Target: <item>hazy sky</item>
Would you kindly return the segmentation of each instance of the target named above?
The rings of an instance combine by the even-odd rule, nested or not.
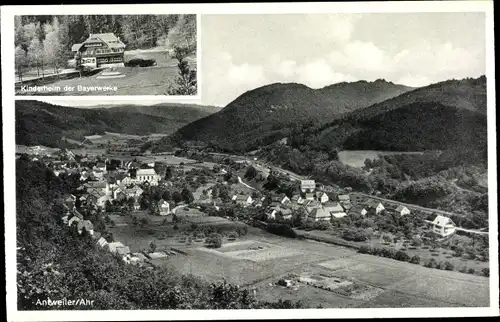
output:
[[[314,89],[342,81],[371,80],[381,78],[405,85],[420,86],[452,78],[477,77],[485,73],[485,13],[382,13],[378,14],[226,15],[202,15],[202,58],[203,104],[225,105],[244,92],[259,86],[275,82],[300,82]]]

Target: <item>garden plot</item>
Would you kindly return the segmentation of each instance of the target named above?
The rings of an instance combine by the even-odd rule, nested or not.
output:
[[[247,260],[255,262],[260,262],[270,260],[274,260],[278,258],[282,258],[294,256],[300,254],[300,252],[291,248],[287,248],[265,243],[253,241],[246,241],[246,242],[233,245],[231,251],[223,250],[224,255],[232,257],[236,259]],[[231,244],[226,246],[231,247]]]
[[[341,278],[325,274],[319,273],[314,274],[302,273],[295,279],[304,284],[309,285],[345,296],[355,299],[362,300],[369,300],[381,294],[385,290],[361,283],[354,279]]]
[[[344,269],[354,269],[358,266],[362,265],[362,264],[351,259],[343,258],[340,258],[331,260],[316,264],[331,271],[339,270]]]

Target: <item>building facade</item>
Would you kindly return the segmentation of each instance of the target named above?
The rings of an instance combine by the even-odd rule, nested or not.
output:
[[[103,67],[124,67],[124,53],[126,45],[117,37],[112,33],[104,33],[102,34],[90,34],[88,38],[81,44],[74,44],[72,47],[72,51],[75,55],[75,60],[80,60],[82,65],[94,68]]]

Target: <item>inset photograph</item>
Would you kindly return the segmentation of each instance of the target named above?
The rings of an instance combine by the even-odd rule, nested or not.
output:
[[[15,16],[15,95],[44,95],[68,96],[87,95],[149,95],[172,96],[194,96],[198,94],[197,81],[197,16],[193,14],[169,14],[165,15],[67,15]]]

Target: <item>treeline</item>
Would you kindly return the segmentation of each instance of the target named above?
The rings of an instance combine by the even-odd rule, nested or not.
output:
[[[24,71],[29,68],[36,68],[38,74],[44,76],[45,67],[50,66],[56,75],[61,67],[65,67],[72,57],[71,48],[73,44],[81,43],[87,39],[90,34],[103,33],[113,33],[125,43],[127,50],[149,48],[157,46],[165,46],[169,48],[179,47],[188,48],[190,52],[196,50],[196,15],[77,15],[45,16],[15,16],[15,60],[16,70],[21,80]]]
[[[144,268],[125,264],[121,258],[101,249],[92,238],[85,234],[79,235],[64,225],[61,220],[62,210],[55,201],[65,193],[66,189],[63,182],[41,163],[34,163],[26,159],[21,158],[16,161],[17,219],[17,289],[19,310],[76,309],[116,309],[216,309],[299,308],[301,304],[288,301],[266,302],[260,301],[247,290],[225,283],[208,283],[192,276],[184,276],[166,268],[149,270]],[[64,307],[36,305],[37,300],[47,300],[48,298],[87,299],[94,301],[92,306],[68,306]]]

